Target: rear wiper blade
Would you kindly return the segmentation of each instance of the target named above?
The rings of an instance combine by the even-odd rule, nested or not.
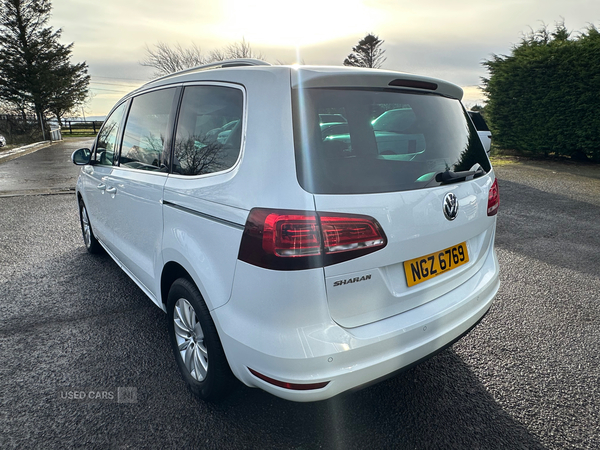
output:
[[[468,171],[462,171],[456,172],[448,170],[439,172],[435,175],[435,180],[442,184],[449,184],[472,179],[477,178],[486,174],[485,170],[477,163]]]

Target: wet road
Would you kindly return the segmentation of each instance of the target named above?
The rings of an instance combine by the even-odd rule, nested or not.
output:
[[[37,151],[6,162],[0,163],[0,195],[11,195],[27,193],[48,193],[69,190],[74,188],[79,169],[69,161],[73,151],[79,148],[91,146],[93,139],[87,138],[85,139],[70,139],[50,145]]]
[[[0,199],[0,448],[97,448],[320,449],[405,449],[438,448],[529,449],[600,448],[600,168],[545,164],[525,163],[497,167],[501,200],[496,241],[503,283],[491,311],[474,331],[450,349],[395,378],[353,394],[314,404],[295,404],[240,385],[223,403],[216,405],[197,401],[188,393],[178,373],[168,343],[165,317],[107,256],[91,256],[84,249],[79,229],[74,195],[20,195]],[[135,403],[61,398],[62,391],[112,392],[123,386],[137,389]],[[70,148],[48,150],[59,159],[46,167],[73,166],[67,161]],[[55,193],[65,188],[67,181],[57,182],[49,175]],[[33,192],[28,184],[16,183],[18,190]],[[40,169],[37,189],[44,189]]]

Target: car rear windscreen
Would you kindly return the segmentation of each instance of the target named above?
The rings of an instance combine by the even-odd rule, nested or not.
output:
[[[303,189],[316,194],[352,194],[403,191],[440,185],[435,175],[445,171],[461,172],[478,170],[479,166],[488,173],[491,166],[477,134],[460,101],[434,94],[425,94],[388,89],[310,88],[293,91],[294,135],[298,179]]]

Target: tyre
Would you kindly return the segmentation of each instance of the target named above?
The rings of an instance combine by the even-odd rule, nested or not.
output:
[[[86,206],[81,198],[79,201],[79,211],[81,228],[85,246],[89,253],[96,254],[101,252],[102,248],[101,246],[95,237],[93,231],[89,218]]]
[[[176,361],[182,376],[192,393],[203,400],[214,401],[222,399],[230,390],[234,379],[225,356],[216,328],[205,303],[200,293],[195,285],[187,279],[181,278],[175,281],[171,287],[168,296],[167,309],[169,337]]]

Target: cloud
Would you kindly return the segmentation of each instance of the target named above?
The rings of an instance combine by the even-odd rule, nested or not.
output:
[[[385,41],[387,61],[383,67],[443,78],[464,86],[475,86],[486,73],[480,63],[494,54],[507,54],[530,27],[536,29],[544,22],[552,26],[564,16],[567,29],[578,31],[600,19],[596,0],[423,0],[304,0],[294,3],[277,0],[225,0],[217,1],[195,0],[104,0],[98,4],[87,0],[61,0],[55,2],[50,24],[56,28],[63,28],[63,42],[74,42],[73,61],[88,61],[91,75],[149,79],[152,71],[137,64],[144,58],[145,45],[153,45],[159,41],[186,46],[194,42],[206,53],[245,38],[255,50],[262,51],[270,62],[297,62],[299,58],[309,64],[340,65],[360,38],[370,31]],[[105,111],[109,106],[100,105],[99,94],[93,103]]]

